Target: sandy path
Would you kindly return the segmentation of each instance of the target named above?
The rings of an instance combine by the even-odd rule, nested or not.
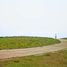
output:
[[[48,46],[38,47],[32,48],[20,49],[16,49],[4,50],[0,50],[0,59],[4,59],[8,58],[17,57],[26,56],[39,54],[44,53],[52,52],[60,50],[67,48],[67,41],[63,40],[62,41],[60,44],[57,44]]]

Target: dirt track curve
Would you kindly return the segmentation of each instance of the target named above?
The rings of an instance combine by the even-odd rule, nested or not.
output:
[[[20,49],[16,49],[4,50],[0,50],[0,59],[5,59],[15,57],[19,57],[26,56],[39,54],[44,53],[52,52],[65,49],[66,47],[67,49],[67,41],[65,40],[61,40],[61,43],[59,44],[52,45],[40,47],[30,48]]]

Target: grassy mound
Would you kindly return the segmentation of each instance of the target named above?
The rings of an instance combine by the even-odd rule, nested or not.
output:
[[[53,44],[58,43],[60,43],[60,41],[56,39],[44,37],[0,37],[0,49],[10,49],[23,48],[28,48],[33,47],[44,46]]]
[[[67,50],[62,50],[64,51],[60,51],[55,53],[50,53],[42,55],[37,56],[39,55],[35,56],[21,57],[19,58],[13,58],[5,60],[0,60],[0,67],[67,67]]]

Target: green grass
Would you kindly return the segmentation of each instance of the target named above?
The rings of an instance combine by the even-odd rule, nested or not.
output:
[[[10,49],[23,48],[36,47],[41,46],[52,45],[50,44],[60,43],[60,41],[56,39],[44,37],[0,37],[0,50],[5,49]]]
[[[39,55],[34,56],[30,56],[17,58],[13,58],[5,60],[0,60],[0,67],[67,67],[67,50],[62,50],[64,51],[61,51],[53,53],[49,53],[41,55],[37,56]]]

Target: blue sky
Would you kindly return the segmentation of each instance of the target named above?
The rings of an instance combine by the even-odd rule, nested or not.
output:
[[[66,37],[67,35],[67,29],[66,31],[67,27],[67,0],[0,0],[0,36],[19,36],[17,35],[21,36],[19,35],[26,36],[45,36],[54,37],[55,33],[56,33],[58,37]]]

